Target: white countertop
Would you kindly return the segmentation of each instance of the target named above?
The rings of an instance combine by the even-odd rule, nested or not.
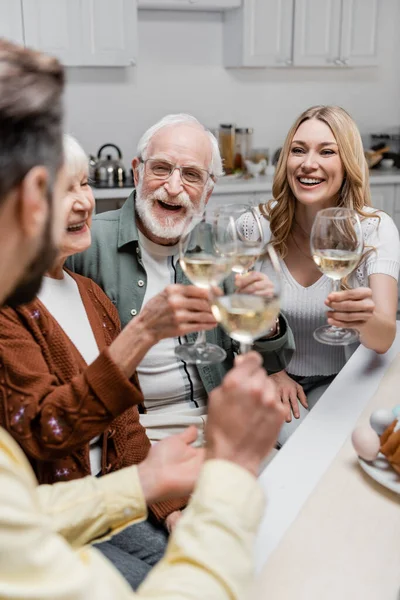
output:
[[[270,193],[272,190],[272,178],[263,176],[251,179],[235,178],[230,176],[225,178],[221,178],[215,187],[213,195],[259,193]],[[387,170],[375,170],[371,172],[370,179],[371,185],[400,184],[400,169],[389,169]],[[93,187],[94,196],[96,200],[111,199],[123,199],[128,197],[133,188],[102,188],[100,189]]]
[[[267,498],[267,508],[259,532],[256,545],[256,557],[257,571],[261,570],[298,516],[353,429],[359,417],[374,395],[382,379],[392,362],[400,351],[400,322],[397,322],[397,336],[390,350],[385,355],[380,355],[360,345],[356,351],[304,421],[270,463],[260,477],[260,482]],[[288,576],[290,578],[290,564],[287,564]]]

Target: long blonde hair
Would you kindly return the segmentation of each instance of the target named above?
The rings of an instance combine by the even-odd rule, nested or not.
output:
[[[289,185],[287,177],[287,163],[293,138],[300,125],[306,120],[317,119],[325,123],[331,130],[337,142],[339,153],[344,169],[344,177],[339,199],[338,206],[354,209],[363,218],[374,216],[373,214],[364,212],[363,207],[371,205],[368,167],[365,159],[362,141],[359,131],[355,123],[348,113],[342,107],[321,105],[312,107],[302,113],[295,122],[288,133],[280,155],[273,184],[273,199],[260,206],[261,213],[270,221],[271,240],[280,256],[285,257],[287,253],[287,240],[292,227],[295,213],[296,199]]]

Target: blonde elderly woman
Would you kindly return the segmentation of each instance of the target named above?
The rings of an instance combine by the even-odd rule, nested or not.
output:
[[[207,301],[196,300],[193,314],[189,300],[184,300],[189,314],[177,315],[176,308],[180,303],[180,288],[168,289],[151,299],[136,320],[131,323],[120,334],[120,323],[115,307],[95,283],[64,268],[66,258],[89,247],[91,242],[90,226],[94,207],[94,198],[88,182],[88,163],[86,155],[75,139],[66,135],[64,143],[65,161],[69,179],[68,195],[64,200],[68,221],[58,258],[45,278],[37,298],[31,303],[17,309],[5,308],[0,311],[0,357],[8,376],[0,382],[0,424],[8,430],[27,454],[40,483],[54,483],[91,475],[101,475],[142,461],[148,453],[150,443],[140,422],[138,408],[144,400],[134,371],[149,349],[161,339],[215,326]],[[149,521],[132,526],[99,547],[135,588],[164,553],[167,540],[167,530],[172,528],[187,502],[183,499],[159,503],[151,507]],[[195,440],[196,432],[189,429],[190,442]]]
[[[396,332],[397,284],[400,262],[399,234],[394,222],[387,214],[371,207],[368,170],[358,128],[347,112],[340,107],[326,106],[315,106],[302,113],[291,127],[282,149],[273,185],[273,199],[258,208],[267,239],[271,239],[280,257],[283,279],[283,300],[282,309],[294,334],[296,349],[286,369],[272,375],[280,391],[282,402],[287,406],[287,421],[280,434],[280,443],[284,442],[313,406],[346,362],[346,347],[321,344],[313,338],[313,330],[327,322],[331,325],[357,329],[363,345],[379,353],[387,352],[392,343]],[[321,273],[313,261],[310,251],[310,234],[315,215],[319,210],[337,206],[353,208],[361,218],[365,250],[361,262],[348,278],[348,289],[331,293],[331,279]]]

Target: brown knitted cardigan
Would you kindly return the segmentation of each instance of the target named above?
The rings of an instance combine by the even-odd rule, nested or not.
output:
[[[107,348],[121,330],[117,310],[101,289],[90,279],[68,271],[77,283],[86,312],[100,351],[98,358],[88,366],[75,346],[39,299],[16,310],[5,308],[0,311],[0,423],[16,439],[27,455],[40,483],[51,483],[79,478],[90,474],[89,440],[102,434],[102,474],[141,462],[149,451],[150,443],[140,422],[137,406],[143,399],[136,374],[130,381],[112,360]],[[158,503],[150,508],[159,520],[164,520],[168,514],[185,506],[186,499]]]

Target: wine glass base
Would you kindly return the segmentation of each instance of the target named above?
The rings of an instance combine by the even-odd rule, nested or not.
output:
[[[223,362],[227,355],[223,349],[213,344],[198,344],[194,343],[192,344],[184,344],[175,348],[175,355],[188,364],[211,364]]]
[[[338,346],[349,345],[359,341],[359,334],[356,330],[348,328],[338,328],[326,325],[318,328],[313,332],[313,336],[318,342],[329,345],[336,345]]]

